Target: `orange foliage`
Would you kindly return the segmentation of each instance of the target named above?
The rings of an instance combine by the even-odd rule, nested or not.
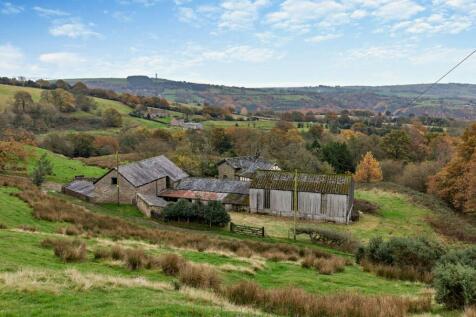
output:
[[[375,159],[370,151],[366,153],[366,154],[358,165],[356,171],[354,178],[356,182],[367,182],[365,183],[373,182],[377,182],[383,179],[382,173],[379,162]]]
[[[8,169],[15,170],[23,169],[23,166],[28,156],[28,152],[25,149],[24,145],[18,142],[12,141],[0,141],[0,171],[4,171]]]
[[[457,150],[448,164],[438,173],[429,179],[429,191],[447,202],[460,212],[472,213],[476,212],[476,124],[473,125],[467,129],[461,138],[461,143],[457,146]]]

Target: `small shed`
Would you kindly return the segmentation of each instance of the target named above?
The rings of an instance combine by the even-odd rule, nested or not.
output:
[[[67,184],[62,187],[62,192],[71,196],[82,199],[87,201],[91,201],[93,199],[95,186],[92,180],[84,179],[75,179],[75,180]]]
[[[138,193],[137,192],[136,201],[136,205],[137,207],[145,216],[150,218],[154,213],[159,215],[163,208],[167,206],[168,202],[166,201],[162,198],[158,197],[155,195],[149,195]]]
[[[258,156],[241,156],[237,157],[227,158],[219,162],[217,165],[219,177],[221,179],[234,179],[244,181],[250,181],[253,177],[254,173],[258,170],[281,170],[277,164],[263,159]]]
[[[349,222],[354,200],[354,183],[351,175],[333,175],[297,174],[297,180],[294,173],[275,171],[257,171],[250,185],[250,195],[249,199],[251,212],[255,212],[266,213],[290,217],[294,215],[294,197],[295,185],[297,185],[297,209],[296,213],[299,218],[321,220],[343,223]]]

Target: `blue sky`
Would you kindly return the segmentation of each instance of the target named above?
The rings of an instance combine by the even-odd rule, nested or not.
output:
[[[121,77],[140,74],[178,80],[253,87],[272,86],[329,85],[374,85],[432,82],[476,47],[476,0],[197,0],[106,0],[34,1],[0,0],[0,76],[23,76],[36,78]],[[444,80],[448,82],[476,83],[476,55]]]

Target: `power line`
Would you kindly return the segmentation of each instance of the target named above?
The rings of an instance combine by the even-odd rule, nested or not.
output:
[[[433,83],[426,89],[413,99],[411,101],[409,104],[409,106],[413,105],[413,104],[430,90],[448,75],[452,72],[463,63],[473,55],[476,53],[476,49],[469,54],[460,61],[448,71],[443,75],[436,81]]]

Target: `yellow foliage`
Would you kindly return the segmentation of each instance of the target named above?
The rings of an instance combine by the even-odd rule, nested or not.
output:
[[[358,182],[377,182],[383,179],[382,173],[379,162],[375,159],[369,150],[362,159],[358,165],[355,173],[354,180]]]
[[[340,135],[344,138],[348,140],[352,138],[352,137],[356,137],[364,135],[362,132],[356,131],[349,129],[344,129],[340,131]]]

